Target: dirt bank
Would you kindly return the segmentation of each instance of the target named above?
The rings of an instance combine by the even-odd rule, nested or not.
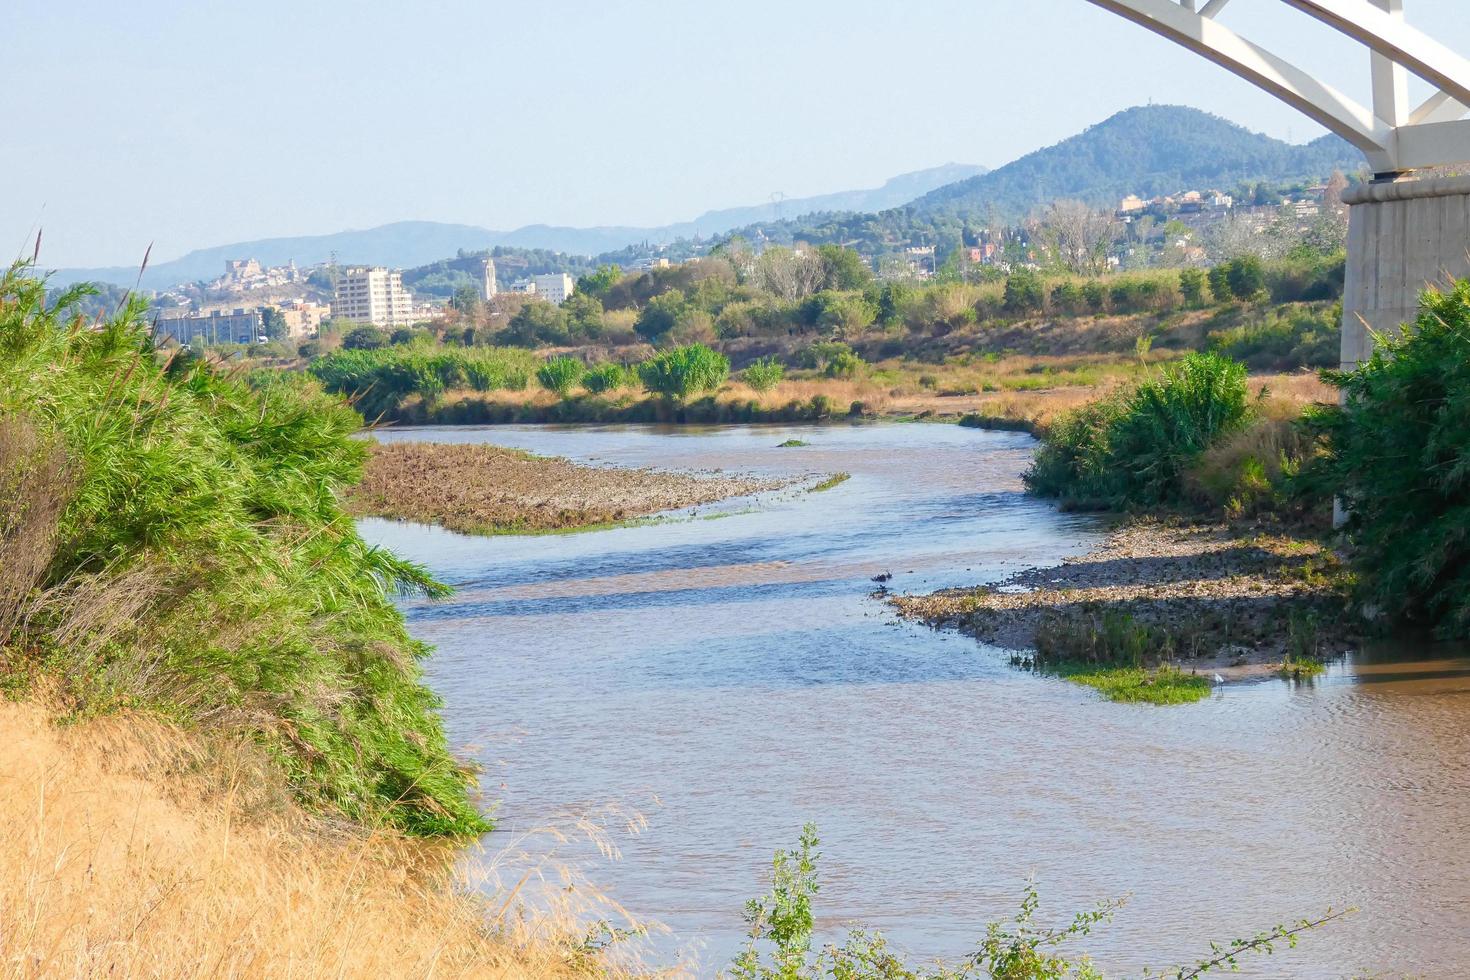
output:
[[[351,492],[347,505],[354,515],[386,517],[439,525],[458,532],[482,534],[566,530],[614,523],[779,488],[791,481],[717,472],[692,474],[643,469],[583,466],[561,458],[546,458],[496,446],[394,442],[374,445],[363,482]]]
[[[942,591],[928,596],[895,596],[890,600],[903,616],[938,627],[956,628],[988,644],[1014,651],[1036,650],[1038,636],[1075,636],[1131,616],[1131,623],[1166,633],[1177,648],[1181,667],[1237,679],[1274,673],[1290,649],[1311,651],[1325,659],[1352,647],[1360,640],[1354,619],[1346,614],[1342,595],[1344,574],[1336,556],[1319,544],[1264,531],[1233,529],[1225,525],[1139,521],[1121,525],[1095,550],[1056,567],[1024,571],[996,585]]]

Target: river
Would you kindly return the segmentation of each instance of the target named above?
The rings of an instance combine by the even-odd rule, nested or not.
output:
[[[816,821],[822,840],[819,924],[829,939],[848,921],[869,925],[919,957],[962,955],[990,921],[1010,914],[1033,876],[1049,922],[1108,897],[1132,896],[1113,923],[1082,942],[1109,970],[1134,973],[1191,959],[1216,941],[1349,905],[1362,910],[1303,938],[1301,949],[1243,965],[1255,976],[1470,975],[1470,658],[1425,646],[1400,655],[1357,656],[1308,685],[1275,680],[1223,687],[1207,701],[1184,707],[1109,704],[1082,687],[1021,672],[971,639],[900,622],[871,594],[882,571],[901,592],[986,581],[1086,550],[1102,529],[1096,518],[1064,514],[1023,494],[1019,477],[1034,445],[1028,436],[923,424],[658,430],[651,427],[516,427],[392,430],[379,438],[488,442],[601,463],[770,473],[851,472],[852,479],[822,493],[783,492],[700,511],[700,518],[574,535],[472,538],[418,525],[363,521],[365,536],[425,565],[460,591],[448,601],[405,600],[411,632],[438,648],[426,667],[455,745],[474,745],[502,831],[512,833],[615,803],[645,813],[647,829],[618,839],[622,859],[606,863],[587,852],[588,873],[626,905],[672,929],[661,950],[696,951],[701,975],[723,966],[743,940],[742,903],[766,890],[772,850],[793,845],[804,821]],[[775,449],[789,437],[811,442],[807,448]]]

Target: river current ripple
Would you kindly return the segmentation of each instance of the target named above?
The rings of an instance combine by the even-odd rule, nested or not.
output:
[[[786,474],[849,471],[851,480],[821,494],[787,492],[700,510],[701,518],[571,536],[470,538],[416,525],[363,521],[365,536],[427,566],[460,591],[446,602],[404,601],[411,631],[438,649],[426,666],[454,744],[474,747],[502,830],[511,833],[614,803],[644,812],[648,829],[619,839],[621,861],[582,853],[588,874],[630,908],[671,927],[664,951],[696,949],[702,974],[723,966],[742,941],[741,905],[766,889],[771,851],[793,845],[803,821],[816,821],[822,837],[820,924],[829,940],[848,922],[876,928],[917,957],[964,955],[990,920],[1011,914],[1029,876],[1054,922],[1105,897],[1132,896],[1115,921],[1084,942],[1111,973],[1163,967],[1265,926],[1351,905],[1362,911],[1304,938],[1300,950],[1245,965],[1252,976],[1337,977],[1363,973],[1470,976],[1470,662],[1458,651],[1422,647],[1353,658],[1307,686],[1274,681],[1227,687],[1200,705],[1169,708],[1108,704],[1080,687],[1015,671],[1004,656],[967,638],[898,622],[871,594],[874,574],[893,572],[893,590],[920,591],[991,580],[1084,551],[1102,532],[1096,518],[1065,514],[1023,495],[1019,478],[1034,446],[1029,437],[932,424],[658,430],[651,427],[516,427],[394,430],[379,438],[489,442],[602,463]],[[810,441],[808,448],[776,449],[788,437]]]

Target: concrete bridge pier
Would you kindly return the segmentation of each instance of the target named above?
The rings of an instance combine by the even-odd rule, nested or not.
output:
[[[1419,294],[1429,285],[1444,285],[1449,278],[1470,278],[1470,176],[1440,178],[1379,180],[1349,188],[1342,197],[1349,206],[1349,226],[1341,344],[1341,368],[1350,371],[1372,354],[1374,333],[1391,335],[1416,318]]]

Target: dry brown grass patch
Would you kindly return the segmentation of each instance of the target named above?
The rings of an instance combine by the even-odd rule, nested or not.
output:
[[[493,879],[483,893],[473,892],[449,850],[412,843],[389,834],[334,829],[301,814],[255,785],[271,771],[246,745],[233,760],[160,724],[133,716],[114,716],[61,730],[36,706],[4,703],[0,709],[0,975],[7,978],[144,977],[312,978],[317,977],[565,977],[604,967],[580,947],[591,922],[623,914],[570,872],[536,860],[521,864],[523,843],[479,865]],[[184,775],[204,769],[218,783]]]

